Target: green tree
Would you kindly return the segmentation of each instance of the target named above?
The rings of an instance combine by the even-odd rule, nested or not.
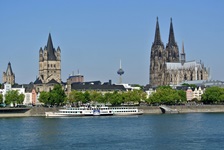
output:
[[[83,103],[89,103],[90,101],[90,93],[87,91],[85,91],[83,95],[84,95],[84,99]]]
[[[55,84],[53,90],[50,91],[50,100],[49,98],[51,105],[60,105],[64,104],[66,97],[66,95],[60,84],[56,84],[56,86]]]
[[[113,92],[110,98],[110,101],[111,105],[115,106],[122,105],[120,104],[124,102],[122,95],[123,94],[121,94],[116,91],[114,92]]]
[[[163,104],[170,105],[179,103],[181,101],[185,101],[186,99],[186,94],[183,93],[185,92],[175,90],[170,87],[171,86],[160,86],[162,87],[158,87],[155,93],[152,94],[147,100],[148,103],[156,105]]]
[[[4,95],[0,94],[0,104],[3,103],[3,96]]]
[[[101,102],[103,98],[103,97],[102,93],[96,91],[92,91],[91,93],[90,91],[90,100],[93,102]]]
[[[215,87],[210,87],[205,90],[204,94],[202,94],[202,99],[201,99],[203,103],[207,104],[211,104],[223,102],[224,96],[223,97],[224,93],[224,89],[219,87],[213,86]]]
[[[8,105],[12,103],[14,107],[16,104],[22,104],[24,100],[25,95],[23,94],[18,94],[20,93],[16,90],[10,90],[9,92],[8,90],[5,96],[5,103]]]
[[[182,85],[185,86],[193,88],[196,88],[198,86],[194,84],[183,83]]]
[[[143,99],[145,95],[142,94],[144,93],[140,90],[132,90],[134,91],[129,91],[122,94],[123,96],[124,102],[128,104],[133,103],[131,104],[137,103],[141,103],[139,102]]]
[[[70,92],[69,97],[68,99],[71,104],[78,104],[80,102],[81,103],[85,102],[85,94],[81,93],[83,92],[73,90],[73,91]]]
[[[40,94],[39,99],[39,101],[45,104],[46,105],[51,105],[50,101],[49,100],[50,96],[49,92],[42,91]]]
[[[178,99],[177,103],[182,104],[180,103],[185,103],[187,100],[186,95],[186,91],[182,90],[177,90],[177,92],[180,97],[180,99]]]

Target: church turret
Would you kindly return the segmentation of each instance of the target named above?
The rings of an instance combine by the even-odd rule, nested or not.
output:
[[[61,60],[61,50],[59,46],[58,47],[56,53],[57,60]]]
[[[186,56],[184,50],[184,42],[182,42],[182,53],[180,54],[181,56],[180,60],[181,58],[181,61],[182,66],[186,61]]]
[[[12,85],[16,84],[15,83],[15,75],[12,70],[11,63],[9,62],[7,67],[6,72],[3,72],[3,83],[8,83]]]
[[[167,62],[179,62],[179,51],[178,46],[175,40],[174,31],[173,29],[172,18],[170,20],[170,26],[169,35],[168,42],[166,46],[166,56]]]
[[[39,51],[39,61],[42,62],[43,60],[43,51],[42,46]]]

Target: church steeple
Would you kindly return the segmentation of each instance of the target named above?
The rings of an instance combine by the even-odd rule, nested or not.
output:
[[[14,74],[13,73],[11,66],[11,63],[9,62],[7,67],[6,74],[6,75],[10,76]]]
[[[153,45],[163,45],[163,43],[161,39],[159,25],[158,18],[157,16],[156,28],[154,41]]]
[[[3,72],[3,83],[8,83],[12,85],[16,84],[15,83],[15,75],[12,70],[11,63],[9,62],[7,67],[6,72]]]
[[[176,46],[177,45],[175,41],[174,30],[173,30],[172,17],[170,20],[170,26],[169,35],[168,44],[166,45],[171,46]]]
[[[51,39],[51,35],[49,32],[48,40],[46,48],[48,53],[48,60],[56,60],[56,57],[54,52],[55,52],[53,45],[52,38]]]

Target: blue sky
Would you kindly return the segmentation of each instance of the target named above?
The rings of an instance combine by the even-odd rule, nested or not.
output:
[[[150,0],[46,0],[0,0],[0,62],[1,80],[2,74],[6,70],[9,60],[16,77],[16,82],[20,84],[27,83],[35,80],[38,74],[39,49],[47,44],[47,40],[49,32],[51,33],[54,47],[60,46],[61,50],[61,54],[62,80],[65,81],[72,72],[77,73],[77,71],[84,75],[85,81],[99,80],[105,82],[111,79],[113,83],[117,83],[119,78],[116,73],[119,68],[120,58],[125,72],[123,76],[123,82],[145,85],[149,82],[149,67],[151,46],[154,39],[156,21],[156,17],[159,17],[160,30],[163,43],[166,44],[168,40],[170,17],[172,17],[175,36],[180,51],[184,40],[185,49],[187,60],[193,60],[202,61],[205,65],[211,69],[212,80],[224,80],[224,68],[222,63],[224,56],[224,1],[220,0],[213,1],[211,0]]]

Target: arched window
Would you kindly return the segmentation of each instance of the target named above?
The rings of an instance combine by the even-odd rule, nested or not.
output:
[[[190,77],[191,82],[193,79],[193,72],[191,72]]]
[[[203,72],[201,70],[200,74],[201,72],[201,80],[203,80]]]
[[[159,52],[159,56],[161,59],[162,55],[161,52]]]
[[[184,76],[184,80],[187,80],[187,74],[185,72]]]

